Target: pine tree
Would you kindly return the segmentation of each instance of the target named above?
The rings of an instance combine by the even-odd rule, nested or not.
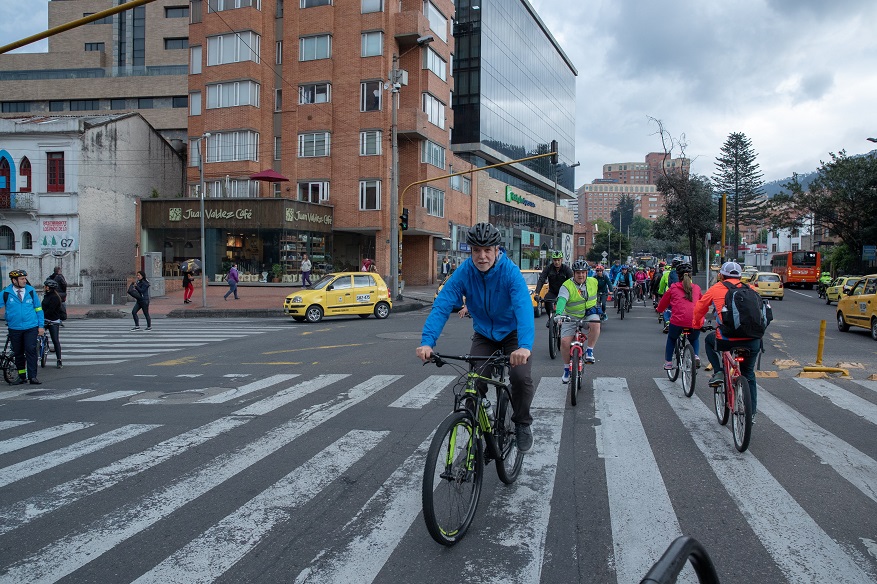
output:
[[[757,154],[753,150],[751,141],[742,132],[734,132],[729,135],[721,150],[721,155],[716,158],[716,171],[713,176],[713,183],[717,197],[727,194],[727,219],[732,224],[734,233],[740,233],[740,226],[759,224],[763,221],[765,214],[764,206],[765,200],[763,189],[763,176],[756,161]],[[739,239],[735,238],[733,244],[733,256],[738,258]]]

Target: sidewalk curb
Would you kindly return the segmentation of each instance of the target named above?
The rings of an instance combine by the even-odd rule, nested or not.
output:
[[[239,309],[197,308],[190,309],[174,309],[165,314],[153,314],[152,319],[173,318],[189,319],[194,318],[287,318],[282,309],[268,308],[243,308]],[[130,310],[121,309],[98,309],[90,310],[83,315],[71,315],[71,319],[107,319],[130,318]],[[421,310],[430,304],[423,301],[411,299],[395,304],[390,314]]]

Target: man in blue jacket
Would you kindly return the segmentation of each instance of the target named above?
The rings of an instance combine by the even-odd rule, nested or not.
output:
[[[27,283],[27,273],[23,270],[12,270],[9,274],[12,284],[3,289],[3,300],[5,307],[5,315],[11,344],[19,377],[12,385],[24,384],[30,380],[30,384],[38,385],[42,383],[37,378],[37,336],[44,334],[44,316],[40,302],[33,287]]]
[[[465,308],[472,317],[474,332],[470,354],[480,356],[489,356],[500,350],[509,357],[511,366],[510,379],[512,390],[513,420],[516,425],[517,448],[524,453],[531,448],[533,440],[530,428],[532,421],[530,407],[535,391],[533,384],[529,359],[534,341],[534,316],[529,291],[520,269],[504,254],[498,252],[502,234],[490,223],[479,223],[468,229],[467,242],[471,247],[471,257],[465,261],[453,272],[436,298],[422,331],[421,346],[416,349],[416,355],[425,362],[430,358],[439,336],[454,307],[462,305],[465,296]]]

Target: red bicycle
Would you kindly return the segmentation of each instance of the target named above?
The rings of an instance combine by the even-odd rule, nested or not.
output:
[[[749,381],[741,375],[740,364],[750,353],[750,349],[743,347],[735,347],[728,351],[722,351],[724,381],[721,385],[714,387],[714,411],[720,424],[725,425],[728,421],[730,414],[733,412],[732,431],[735,447],[739,452],[743,452],[747,449],[751,439],[752,429],[752,405]],[[707,325],[701,329],[705,331],[715,330],[715,326]]]
[[[584,354],[587,343],[587,332],[589,329],[589,323],[584,319],[578,319],[563,315],[555,317],[558,330],[563,322],[576,322],[576,331],[570,347],[570,381],[569,379],[570,402],[572,406],[576,406],[577,402],[577,395],[581,387],[584,368]]]

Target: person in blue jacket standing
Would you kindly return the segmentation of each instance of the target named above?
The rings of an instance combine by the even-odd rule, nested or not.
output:
[[[468,229],[467,242],[471,247],[471,257],[462,263],[450,276],[436,298],[422,330],[421,346],[416,349],[416,355],[426,363],[432,355],[433,349],[454,307],[462,305],[465,296],[465,310],[472,316],[474,332],[470,355],[488,356],[500,351],[509,356],[511,366],[510,379],[512,390],[513,420],[516,425],[517,448],[524,453],[532,447],[533,438],[530,428],[532,421],[530,408],[535,392],[532,379],[530,357],[534,339],[534,317],[529,290],[519,268],[504,254],[499,251],[501,233],[491,223],[479,223]]]
[[[23,270],[13,270],[8,273],[12,283],[3,290],[3,300],[5,308],[5,315],[11,344],[19,377],[12,385],[17,385],[29,382],[35,385],[42,384],[37,377],[37,336],[44,334],[44,316],[40,302],[34,288],[27,283],[27,273]]]

